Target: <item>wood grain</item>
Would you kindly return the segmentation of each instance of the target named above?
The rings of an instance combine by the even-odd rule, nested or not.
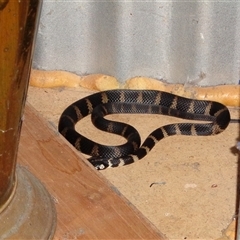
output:
[[[54,127],[49,124],[39,116],[37,112],[28,104],[26,104],[24,122],[22,129],[18,155],[18,163],[25,166],[37,177],[42,181],[55,201],[58,219],[56,232],[54,239],[165,239],[164,235],[159,232],[153,225],[120,194],[116,188],[112,185],[98,172],[69,144],[65,140],[57,131]]]

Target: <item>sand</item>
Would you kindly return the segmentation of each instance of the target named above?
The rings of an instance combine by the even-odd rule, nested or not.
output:
[[[231,221],[234,216],[236,207],[236,196],[238,163],[238,155],[234,147],[239,136],[239,124],[231,124],[224,132],[216,136],[199,137],[187,136],[173,136],[160,141],[146,157],[137,163],[122,167],[106,169],[101,172],[111,183],[163,233],[170,239],[215,239],[221,236],[222,232]],[[27,100],[48,122],[57,128],[58,119],[64,109],[73,102],[94,92],[81,88],[66,88],[44,89],[30,87]],[[139,130],[143,141],[154,129],[166,124],[185,121],[171,117],[155,115],[139,115],[115,114],[107,118],[129,123]],[[90,118],[86,116],[76,127],[79,132],[100,143],[115,145],[125,141],[121,137],[99,131],[93,127]],[[239,110],[231,108],[231,113],[234,118],[239,118]]]

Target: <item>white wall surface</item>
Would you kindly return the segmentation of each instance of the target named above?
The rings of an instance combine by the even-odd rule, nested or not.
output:
[[[33,64],[34,68],[49,70],[67,70],[78,74],[103,73],[115,76],[122,82],[128,78],[141,75],[165,80],[170,83],[186,83],[202,85],[237,84],[240,77],[240,1],[227,1],[223,2],[213,1],[118,1],[98,1],[48,0],[44,0]],[[199,82],[199,76],[203,79]]]

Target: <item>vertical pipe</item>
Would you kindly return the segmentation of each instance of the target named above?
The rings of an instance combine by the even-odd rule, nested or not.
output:
[[[39,11],[39,6],[41,2],[38,0],[26,0],[22,1],[12,0],[1,0],[0,3],[0,97],[0,180],[0,211],[2,210],[13,194],[16,183],[15,175],[16,163],[16,159],[22,120],[22,116],[25,102],[32,56],[32,52],[34,40],[34,36],[36,28]]]
[[[237,217],[236,219],[237,223],[236,229],[237,227],[236,236],[236,240],[240,240],[240,223],[239,218],[240,220],[239,215],[240,217],[240,202],[239,198],[240,200],[239,191],[239,186],[237,186],[237,191],[238,209],[237,208],[238,212]],[[238,160],[240,160],[240,141],[238,141],[236,145],[236,147],[238,150]],[[239,178],[240,175],[240,170],[239,172],[240,167],[238,167],[238,177]],[[239,140],[240,138],[240,130],[239,132]],[[240,179],[237,180],[239,181],[237,182],[239,182]]]
[[[38,25],[39,16],[42,0],[0,0],[0,239],[49,239],[53,237],[56,225],[56,216],[55,207],[49,194],[42,184],[32,174],[22,167],[16,167],[17,154],[22,122],[23,112],[27,94],[28,84],[32,58],[32,54]]]

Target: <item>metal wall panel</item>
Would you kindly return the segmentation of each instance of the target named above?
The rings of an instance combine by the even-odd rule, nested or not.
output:
[[[44,0],[43,7],[33,64],[35,68],[48,70],[57,69],[66,70],[80,74],[93,73],[104,73],[117,77],[121,82],[128,78],[141,75],[165,80],[171,83],[183,83],[192,82],[199,85],[237,84],[240,77],[240,2],[236,1],[223,2],[211,1],[188,2],[178,1],[100,1]]]

